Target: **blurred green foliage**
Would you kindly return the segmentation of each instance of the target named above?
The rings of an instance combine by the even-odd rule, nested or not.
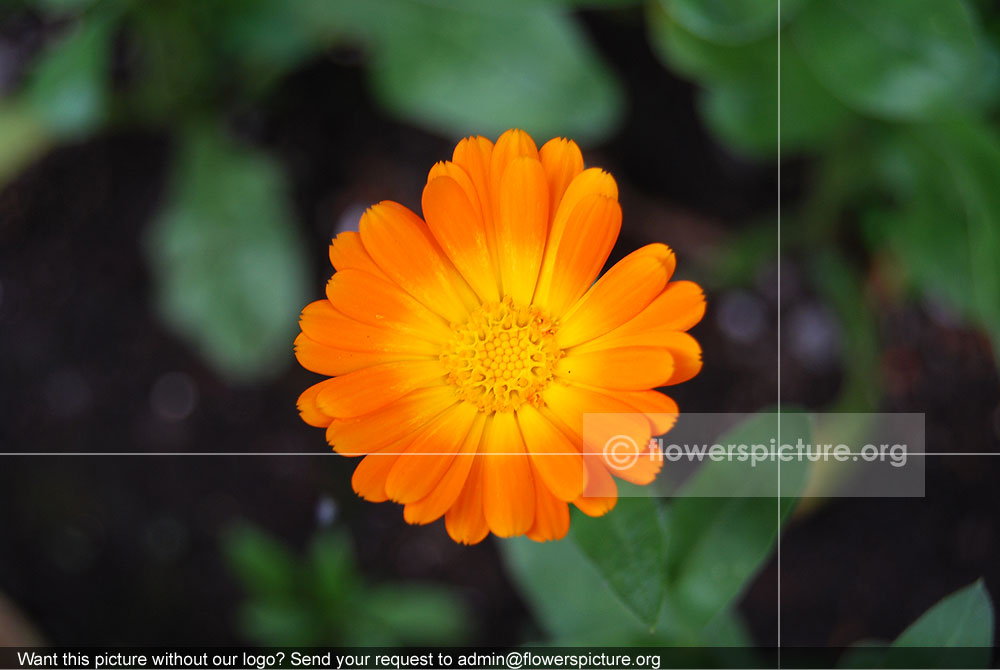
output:
[[[992,604],[982,579],[946,597],[905,630],[892,644],[882,663],[883,667],[900,668],[911,667],[915,664],[925,664],[930,656],[939,656],[935,665],[942,667],[955,662],[944,650],[950,648],[966,648],[974,653],[967,658],[978,667],[986,667],[989,663],[993,641],[994,619]],[[929,647],[933,650],[922,649]]]
[[[701,630],[736,598],[769,555],[777,538],[778,506],[773,494],[778,490],[778,469],[763,467],[748,473],[744,464],[709,462],[701,466],[669,505],[661,505],[646,488],[626,486],[613,514],[572,524],[570,536],[603,575],[609,585],[638,619],[654,628],[664,606],[677,624],[691,631]],[[754,415],[719,438],[721,444],[765,444],[778,434],[778,414],[771,411]],[[780,506],[782,518],[790,512],[793,499],[805,483],[804,472],[790,463],[781,473],[783,497]],[[810,444],[810,426],[804,414],[782,412],[781,441],[792,443],[798,438]],[[733,497],[716,497],[719,490],[732,491]]]
[[[150,240],[182,239],[204,250],[219,249],[217,239],[230,231],[239,246],[257,248],[263,269],[305,265],[293,233],[277,233],[295,219],[282,192],[281,165],[225,136],[227,113],[256,102],[301,63],[333,48],[355,47],[364,55],[374,95],[387,111],[409,122],[452,137],[470,133],[496,134],[515,125],[541,136],[568,135],[589,143],[607,137],[620,122],[624,102],[617,79],[588,43],[572,12],[579,7],[619,11],[644,4],[630,0],[515,0],[498,4],[463,0],[330,0],[141,3],[127,0],[42,0],[14,4],[41,12],[60,33],[29,67],[19,88],[0,103],[0,180],[7,181],[48,148],[115,124],[167,126],[178,137],[172,184],[192,183],[191,127],[209,128],[233,155],[200,173],[219,182],[220,200],[229,185],[256,179],[271,181],[254,203],[273,220],[250,214],[246,229],[233,229],[240,214],[176,188]],[[999,12],[990,3],[957,0],[686,0],[650,0],[644,3],[650,41],[668,67],[697,83],[704,122],[728,147],[757,159],[772,160],[780,154],[811,157],[812,185],[799,211],[786,212],[785,247],[810,255],[852,236],[847,229],[859,222],[873,259],[891,258],[917,293],[948,302],[956,312],[984,328],[1000,343],[1000,280],[991,263],[1000,251],[1000,202],[994,184],[1000,165],[1000,140],[994,127],[1000,90]],[[193,262],[151,247],[164,317],[228,377],[250,380],[268,375],[290,359],[283,341],[294,334],[294,316],[307,291],[293,270],[280,280],[284,288],[261,292],[251,283],[203,274],[194,282]],[[831,272],[814,273],[821,292],[835,297],[842,323],[869,323],[863,281],[849,278],[865,272],[834,252],[822,261]],[[848,343],[849,378],[859,379],[878,334],[855,327]],[[773,235],[769,228],[736,240],[726,257],[746,256],[755,268],[773,251],[755,244]],[[857,382],[847,385],[841,406],[857,409],[871,407],[878,393],[865,393]],[[127,81],[111,83],[113,53],[125,54]],[[204,303],[228,299],[225,318],[206,318]],[[286,325],[260,330],[263,316]],[[214,274],[230,273],[233,263],[219,263]],[[204,297],[180,295],[204,285]],[[214,241],[194,242],[200,230]],[[199,217],[216,225],[190,224]]]
[[[404,0],[387,0],[375,3],[353,3],[344,8],[344,21],[372,52],[371,73],[374,92],[383,105],[394,114],[450,136],[473,134],[497,135],[511,127],[521,127],[537,137],[568,136],[586,142],[605,137],[618,122],[622,111],[621,89],[606,66],[588,46],[582,32],[560,4],[523,0],[501,3],[472,2],[461,0],[427,3]]]
[[[949,668],[960,664],[966,667],[989,667],[993,637],[994,616],[992,604],[982,580],[978,581],[946,597],[926,612],[889,645],[868,641],[854,646],[842,655],[838,668]]]
[[[590,46],[567,3],[528,0],[488,4],[474,0],[378,0],[279,0],[144,2],[129,0],[41,0],[16,2],[2,11],[32,10],[41,14],[55,37],[31,63],[19,87],[0,102],[0,186],[17,176],[22,168],[59,143],[78,140],[109,126],[153,127],[171,132],[176,146],[167,198],[148,236],[147,252],[154,271],[160,313],[168,325],[197,348],[222,376],[237,382],[263,379],[290,364],[297,315],[310,293],[303,282],[307,265],[288,200],[282,166],[260,150],[243,145],[226,130],[229,114],[257,103],[297,66],[334,48],[356,48],[364,55],[373,93],[388,112],[404,120],[454,138],[471,133],[494,135],[517,125],[541,137],[565,135],[592,142],[608,136],[622,118],[623,98],[618,82]]]
[[[728,462],[706,462],[671,502],[648,496],[647,489],[623,485],[614,513],[595,519],[578,516],[571,524],[572,547],[519,542],[505,543],[504,549],[525,597],[530,601],[556,644],[569,644],[595,638],[606,644],[644,644],[654,646],[747,646],[749,639],[734,607],[738,598],[773,552],[781,521],[787,518],[804,483],[803,473],[794,468],[782,472],[782,499],[749,489],[766,486],[768,491],[777,491],[777,469],[770,469],[748,479],[746,467],[732,468]],[[777,413],[753,415],[718,438],[719,443],[767,444],[778,433]],[[804,414],[782,412],[782,441],[810,440],[810,426]],[[566,601],[575,603],[576,618],[565,617]],[[720,498],[711,494],[720,490],[734,490],[734,497]],[[743,482],[729,481],[739,474]]]
[[[69,137],[92,130],[104,120],[109,102],[110,91],[107,82],[107,74],[109,70],[114,23],[114,16],[101,12],[89,20],[78,24],[63,39],[58,48],[49,51],[37,62],[25,84],[23,100],[46,128],[58,137]]]
[[[997,270],[996,260],[1000,247],[1000,191],[997,187],[1000,170],[1000,137],[994,128],[984,123],[952,121],[906,129],[881,138],[879,173],[896,194],[898,205],[893,208],[872,208],[866,211],[867,230],[871,244],[891,250],[903,265],[914,285],[925,293],[944,299],[961,314],[987,328],[992,335],[995,347],[1000,346],[1000,274]]]
[[[783,247],[813,266],[810,278],[836,309],[844,327],[847,380],[837,408],[857,411],[876,408],[879,394],[876,308],[867,292],[864,276],[885,260],[898,267],[909,286],[925,299],[944,301],[952,310],[991,333],[995,353],[1000,345],[1000,276],[993,261],[1000,253],[1000,139],[996,127],[1000,88],[1000,53],[997,28],[1000,14],[995,4],[957,0],[781,0],[767,0],[693,3],[686,0],[659,0],[648,5],[649,35],[666,65],[699,84],[703,120],[722,142],[753,159],[771,160],[796,156],[811,158],[807,194],[799,208],[784,211]],[[762,261],[760,239],[775,238],[771,222],[742,236],[723,255],[729,267],[757,265]],[[865,241],[870,260],[858,264],[847,249],[857,236]]]
[[[621,121],[624,103],[620,85],[584,36],[573,10],[619,10],[638,4],[646,19],[650,41],[668,68],[698,85],[700,114],[723,145],[755,161],[808,158],[809,180],[804,201],[784,215],[784,248],[808,260],[813,281],[845,325],[847,377],[839,410],[864,410],[877,404],[878,321],[864,279],[885,258],[898,265],[915,293],[945,302],[1000,343],[1000,187],[1000,139],[996,127],[1000,89],[1000,11],[986,0],[606,0],[378,0],[279,0],[143,2],[132,0],[36,0],[7,7],[36,10],[55,35],[0,106],[0,186],[52,147],[116,126],[152,127],[170,132],[176,146],[165,200],[146,237],[162,317],[225,376],[238,381],[265,378],[289,362],[296,315],[306,300],[305,261],[281,163],[231,135],[226,119],[233,111],[255,104],[298,66],[334,48],[354,47],[363,54],[373,94],[389,114],[452,139],[466,133],[493,135],[517,125],[542,138],[562,134],[592,143],[608,137]],[[573,521],[570,540],[542,546],[523,539],[502,543],[509,566],[550,641],[559,643],[745,645],[750,640],[733,605],[768,558],[801,483],[795,472],[784,472],[782,497],[716,498],[685,494],[666,505],[649,497],[623,497],[608,517]],[[321,533],[303,559],[253,528],[235,529],[225,544],[231,564],[250,596],[241,616],[246,635],[265,645],[457,643],[465,634],[461,607],[440,588],[367,585],[358,573],[345,535]],[[980,582],[942,601],[902,635],[891,649],[857,649],[887,667],[905,663],[911,643],[990,645],[993,610]],[[776,253],[774,220],[749,229],[720,253],[719,281],[738,282]],[[731,437],[734,442],[765,441],[773,427],[759,417]],[[727,472],[708,465],[688,486],[717,485]],[[868,257],[855,261],[845,249],[856,235],[863,239]],[[116,52],[127,62],[123,82],[111,77]],[[785,436],[809,431],[786,414]]]
[[[190,341],[225,374],[234,380],[249,380],[282,368],[287,358],[289,327],[301,305],[307,303],[306,274],[301,246],[286,200],[283,173],[270,157],[230,141],[213,126],[194,125],[182,131],[174,176],[163,210],[148,232],[146,248],[159,292],[158,304],[165,321]]]
[[[594,519],[579,519],[571,525],[573,538],[583,552],[595,565],[613,592],[620,597],[638,619],[652,626],[658,618],[665,592],[665,580],[655,577],[662,574],[666,564],[667,546],[659,505],[650,497],[637,497],[623,500],[615,513]]]
[[[254,642],[266,646],[364,646],[461,644],[468,635],[467,617],[461,602],[445,588],[426,584],[368,584],[358,571],[350,541],[344,531],[322,531],[316,535],[305,557],[297,557],[278,541],[250,525],[240,525],[231,529],[224,542],[229,564],[249,596],[239,612],[242,632]]]
[[[787,519],[805,482],[806,471],[786,462],[781,472],[782,498],[760,496],[746,497],[706,497],[733,476],[726,462],[706,463],[671,502],[644,496],[641,488],[625,487],[613,513],[595,520],[577,515],[571,525],[570,542],[540,544],[521,538],[501,545],[514,578],[538,618],[546,642],[557,645],[585,644],[699,647],[690,660],[692,667],[752,667],[755,662],[750,638],[736,608],[740,596],[775,550],[780,523]],[[873,641],[862,643],[844,654],[840,667],[945,667],[957,657],[941,648],[961,648],[968,667],[988,667],[993,633],[993,607],[981,580],[941,600],[889,645]],[[776,413],[752,415],[718,439],[720,443],[766,444],[777,433]],[[781,442],[812,441],[812,430],[805,414],[782,411]],[[760,478],[776,489],[776,472]]]

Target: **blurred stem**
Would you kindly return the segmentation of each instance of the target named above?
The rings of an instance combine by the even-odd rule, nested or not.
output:
[[[840,237],[840,227],[851,200],[866,188],[868,183],[863,136],[847,138],[820,161],[814,186],[802,207],[792,244],[800,247],[812,261],[809,267],[814,285],[835,312],[841,325],[845,376],[842,390],[832,409],[836,412],[858,412],[873,411],[877,408],[883,385],[880,372],[877,317],[865,293],[863,273],[846,259]]]
[[[828,245],[837,241],[840,222],[851,201],[871,184],[871,169],[865,132],[858,130],[840,139],[818,162],[811,188],[799,215],[800,226],[796,227],[798,234],[793,240],[814,247],[818,245]]]
[[[841,392],[830,411],[837,412],[862,412],[873,411],[877,408],[883,385],[879,363],[878,330],[877,319],[867,300],[861,275],[858,270],[847,263],[835,249],[821,248],[816,255],[811,266],[812,278],[817,288],[836,313],[841,322],[845,376]]]
[[[0,103],[0,188],[13,179],[24,169],[52,147],[55,143],[55,137],[30,108],[18,101]]]

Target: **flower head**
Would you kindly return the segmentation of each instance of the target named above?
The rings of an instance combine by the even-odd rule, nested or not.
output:
[[[306,369],[331,377],[307,389],[297,401],[303,420],[325,430],[329,443],[342,455],[363,457],[352,476],[353,489],[366,500],[401,502],[407,522],[424,525],[444,516],[447,531],[456,542],[477,543],[491,531],[499,536],[527,535],[536,540],[559,539],[569,530],[569,502],[591,517],[607,513],[618,499],[613,476],[642,485],[654,480],[662,460],[646,456],[650,437],[668,431],[678,415],[675,401],[653,388],[685,381],[701,370],[701,349],[686,331],[704,316],[704,295],[696,283],[670,280],[676,263],[673,252],[663,244],[650,244],[630,254],[597,279],[618,236],[622,219],[615,180],[599,168],[586,169],[575,142],[554,138],[539,149],[527,133],[511,129],[494,144],[481,136],[460,141],[452,158],[431,168],[422,198],[423,219],[398,203],[383,201],[363,213],[359,231],[338,234],[329,251],[335,272],[327,287],[327,298],[303,309],[295,355]]]

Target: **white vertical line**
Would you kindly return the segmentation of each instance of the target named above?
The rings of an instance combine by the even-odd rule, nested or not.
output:
[[[782,305],[781,291],[781,97],[781,0],[777,0],[777,45],[778,50],[777,59],[777,148],[778,152],[777,181],[778,200],[777,205],[777,243],[778,247],[777,270],[777,399],[778,404],[777,417],[777,435],[779,451],[781,447],[781,312]],[[781,667],[781,544],[782,532],[781,493],[781,460],[779,456],[777,471],[778,475],[777,488],[777,521],[778,525],[777,536],[777,644],[778,666]]]

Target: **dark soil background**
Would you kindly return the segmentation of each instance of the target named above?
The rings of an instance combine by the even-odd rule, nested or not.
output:
[[[0,193],[0,446],[7,452],[317,452],[317,457],[3,456],[0,462],[0,588],[47,640],[59,644],[221,644],[241,642],[234,619],[242,595],[218,551],[221,533],[235,520],[249,519],[300,549],[314,534],[320,503],[333,500],[356,542],[361,567],[372,580],[420,580],[454,585],[476,613],[474,643],[521,642],[531,616],[505,575],[493,538],[471,549],[453,544],[441,525],[408,527],[398,506],[361,503],[349,489],[353,463],[329,456],[322,434],[299,421],[294,399],[315,377],[295,366],[289,341],[289,368],[275,383],[241,388],[221,382],[190,349],[163,328],[152,310],[150,278],[141,250],[143,234],[162,197],[173,146],[167,134],[139,129],[113,133],[50,153]],[[938,599],[983,575],[992,594],[1000,594],[1000,456],[927,457],[927,498],[834,500],[794,520],[781,542],[781,640],[784,645],[844,645],[863,638],[892,638]],[[588,163],[610,169],[621,185],[625,224],[614,258],[657,238],[677,248],[681,275],[711,277],[704,253],[753,218],[775,214],[776,164],[752,165],[728,153],[705,133],[696,114],[695,90],[659,65],[638,26],[585,15],[591,36],[627,88],[631,108],[619,134],[587,155]],[[311,63],[291,77],[260,110],[232,109],[231,125],[243,138],[273,151],[289,167],[295,207],[310,249],[316,296],[329,275],[327,244],[337,229],[373,201],[392,198],[417,209],[427,168],[450,153],[453,143],[388,120],[372,103],[359,66],[337,57]],[[693,381],[671,390],[684,412],[752,411],[777,399],[777,314],[783,315],[782,399],[820,409],[836,397],[844,369],[837,324],[807,283],[808,258],[785,257],[782,267],[782,304],[777,304],[776,267],[762,267],[756,286],[709,293],[709,313],[693,332],[705,348],[705,370]],[[925,412],[928,452],[1000,452],[1000,382],[987,339],[920,305],[886,309],[880,318],[887,411]],[[777,642],[777,562],[772,559],[740,604],[757,642],[768,646]],[[810,166],[789,162],[783,172],[784,211],[793,211]]]

